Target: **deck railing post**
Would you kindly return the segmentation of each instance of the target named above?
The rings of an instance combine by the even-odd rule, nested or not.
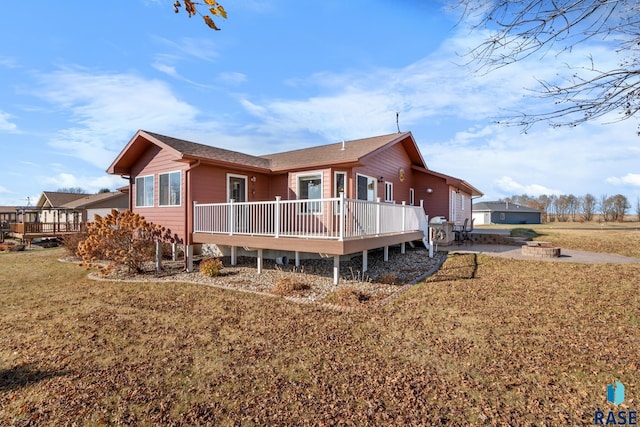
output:
[[[229,204],[228,225],[229,223],[229,235],[233,235],[233,231],[235,226],[235,220],[234,203],[234,199],[230,199]]]
[[[405,232],[406,230],[406,211],[407,213],[406,205],[406,201],[402,201],[402,207],[403,205],[402,211],[403,215],[402,216],[402,232]]]
[[[376,235],[380,235],[380,231],[381,223],[380,225],[381,219],[381,200],[378,196],[376,199],[376,218],[375,231]]]
[[[193,224],[194,232],[198,232],[199,230],[199,226],[197,218],[198,218],[197,205],[197,201],[193,201]]]
[[[280,225],[281,219],[280,221],[281,211],[281,196],[276,196],[275,199],[274,225],[274,236],[275,238],[279,238],[280,230]]]
[[[338,240],[343,242],[345,231],[345,199],[344,192],[339,192],[339,210],[338,208],[339,215],[339,223]]]

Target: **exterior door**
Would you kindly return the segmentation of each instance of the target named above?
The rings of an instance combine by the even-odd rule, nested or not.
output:
[[[229,174],[227,177],[228,186],[227,191],[227,197],[228,201],[232,200],[236,203],[242,203],[247,201],[247,177],[240,175],[233,175]],[[241,204],[243,205],[233,205],[231,214],[233,232],[245,232],[248,224],[248,206]]]
[[[227,199],[229,200],[233,199],[235,203],[236,202],[246,202],[247,180],[247,176],[229,175],[228,178],[228,186]]]

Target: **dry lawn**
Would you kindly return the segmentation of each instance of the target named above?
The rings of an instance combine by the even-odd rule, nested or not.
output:
[[[512,260],[469,254],[452,256],[438,273],[386,305],[372,310],[345,312],[289,302],[284,299],[187,284],[94,282],[86,278],[87,271],[75,265],[56,261],[65,252],[53,250],[0,254],[0,425],[407,425],[592,425],[595,409],[615,409],[606,402],[606,385],[617,379],[626,385],[627,409],[640,409],[639,359],[640,337],[640,265],[586,265]],[[617,253],[632,254],[637,250],[625,247],[638,236],[631,231],[618,234]],[[559,242],[574,241],[572,234],[557,230]]]

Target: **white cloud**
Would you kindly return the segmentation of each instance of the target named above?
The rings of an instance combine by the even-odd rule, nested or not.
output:
[[[120,74],[98,73],[87,70],[63,69],[42,77],[43,85],[37,94],[64,111],[70,114],[69,120],[77,126],[60,130],[50,139],[49,144],[58,149],[64,154],[80,158],[103,169],[107,167],[137,129],[145,129],[170,133],[176,129],[182,128],[195,121],[199,110],[178,99],[167,84],[158,80],[150,80],[131,74]]]
[[[98,176],[79,176],[69,173],[60,173],[54,176],[44,177],[40,178],[43,184],[54,191],[60,188],[81,188],[89,193],[95,193],[104,188],[109,188],[111,191],[124,186],[128,183],[119,176],[106,175]]]
[[[496,184],[500,190],[509,195],[517,195],[526,194],[531,196],[550,195],[558,195],[563,193],[559,190],[549,188],[539,184],[524,184],[517,182],[512,178],[507,176],[504,176],[496,180]]]
[[[12,133],[16,133],[18,130],[18,128],[16,124],[11,122],[11,120],[12,116],[6,112],[0,111],[0,132],[3,131]]]
[[[629,173],[621,177],[611,177],[607,178],[606,182],[616,185],[628,185],[640,187],[640,174]]]

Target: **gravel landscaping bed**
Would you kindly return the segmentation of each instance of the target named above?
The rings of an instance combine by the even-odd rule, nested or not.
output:
[[[93,273],[92,278],[107,280],[142,281],[173,281],[195,283],[235,290],[282,296],[298,302],[327,304],[341,306],[367,306],[385,301],[435,272],[446,258],[446,253],[438,252],[434,258],[429,258],[427,250],[422,247],[408,248],[402,255],[399,247],[391,247],[389,251],[389,260],[384,262],[382,249],[369,251],[368,258],[368,272],[362,273],[362,254],[355,255],[349,260],[341,260],[339,285],[333,285],[333,258],[301,260],[301,268],[296,268],[291,260],[288,265],[277,265],[274,260],[264,259],[262,274],[257,274],[256,259],[248,257],[239,257],[237,266],[230,266],[228,258],[223,258],[223,267],[218,277],[207,277],[199,273],[197,266],[202,258],[196,260],[196,271],[192,273],[183,272],[183,261],[163,261],[163,272],[155,273],[153,264],[149,264],[144,273],[133,275],[118,271],[106,277],[100,277],[98,273]],[[282,292],[282,283],[297,283],[296,289]]]

